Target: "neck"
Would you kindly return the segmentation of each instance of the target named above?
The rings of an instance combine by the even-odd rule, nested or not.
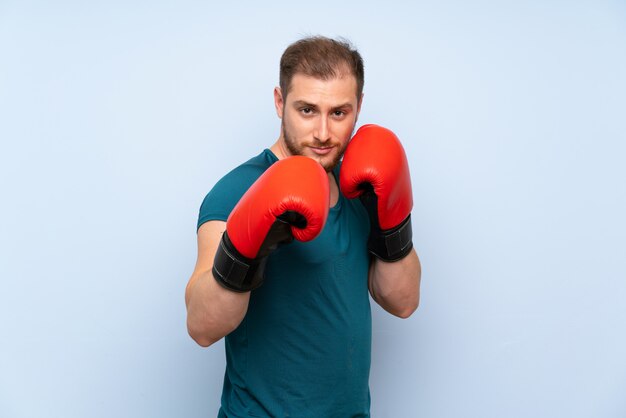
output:
[[[284,142],[280,136],[279,138],[270,148],[270,149],[276,156],[279,160],[283,159],[290,155],[284,144]]]

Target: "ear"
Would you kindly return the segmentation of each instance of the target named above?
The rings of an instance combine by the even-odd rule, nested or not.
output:
[[[355,123],[357,119],[358,120],[364,95],[364,93],[361,93],[361,97],[359,99],[357,104],[357,108],[355,121]]]
[[[284,105],[283,96],[280,87],[275,87],[274,90],[274,102],[276,110],[278,117],[282,119],[283,115]]]

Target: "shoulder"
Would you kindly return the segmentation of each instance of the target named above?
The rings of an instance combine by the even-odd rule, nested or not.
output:
[[[252,183],[275,162],[270,159],[271,154],[268,155],[267,150],[264,150],[263,152],[245,162],[233,169],[221,178],[215,185],[212,190],[212,191],[225,185],[232,187],[241,184]]]
[[[206,195],[202,203],[197,227],[210,220],[220,220],[225,221],[232,210],[241,197],[250,187],[277,159],[268,149],[233,169],[221,178]]]

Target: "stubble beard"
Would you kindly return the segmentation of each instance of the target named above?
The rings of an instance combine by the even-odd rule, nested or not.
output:
[[[281,127],[284,140],[286,146],[291,155],[304,155],[304,150],[305,146],[298,145],[285,127],[284,118],[281,123]],[[314,157],[320,164],[326,172],[331,172],[335,168],[342,158],[349,141],[347,141],[331,161],[323,161],[324,156]],[[325,147],[324,143],[315,141],[311,144],[306,145],[308,146],[319,147]]]

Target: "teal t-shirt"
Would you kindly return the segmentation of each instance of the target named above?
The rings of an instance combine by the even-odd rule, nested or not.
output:
[[[331,208],[324,228],[316,239],[305,243],[297,241],[281,246],[268,257],[264,284],[252,291],[247,313],[238,328],[225,337],[227,363],[219,417],[261,417],[344,418],[369,417],[370,401],[368,384],[371,354],[371,315],[367,285],[369,258],[366,244],[369,231],[368,215],[358,200],[349,200],[340,194],[337,204]],[[231,210],[250,186],[278,158],[267,148],[261,153],[224,176],[205,197],[200,210],[198,226],[209,220],[226,220]],[[333,171],[337,179],[340,166]]]

